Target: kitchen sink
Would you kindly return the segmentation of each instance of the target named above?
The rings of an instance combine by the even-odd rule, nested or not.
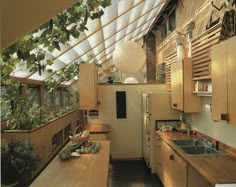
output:
[[[198,146],[202,145],[203,147],[204,143],[202,140],[196,139],[172,139],[173,144],[174,143],[178,146]]]
[[[182,146],[184,147],[179,147],[188,155],[221,155],[225,153],[223,153],[218,151],[212,148],[205,146]]]
[[[203,141],[198,139],[194,139],[194,138],[192,139],[171,139],[171,141],[175,144],[181,149],[189,156],[200,155],[226,155],[226,153],[215,149],[211,147],[210,147]]]

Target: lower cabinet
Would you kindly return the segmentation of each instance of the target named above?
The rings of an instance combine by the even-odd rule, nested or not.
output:
[[[161,166],[160,177],[162,182],[165,187],[187,187],[187,162],[180,157],[172,148],[168,146],[165,142],[161,141]]]
[[[213,185],[208,182],[203,176],[190,165],[188,165],[188,187],[213,187]]]
[[[161,139],[157,134],[156,136],[156,170],[159,177],[160,177],[161,173],[161,160],[162,162],[161,157]]]

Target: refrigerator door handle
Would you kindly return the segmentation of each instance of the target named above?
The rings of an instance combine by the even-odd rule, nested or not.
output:
[[[148,128],[149,121],[149,117],[146,117],[145,130],[146,128],[146,134],[149,134],[149,126]]]

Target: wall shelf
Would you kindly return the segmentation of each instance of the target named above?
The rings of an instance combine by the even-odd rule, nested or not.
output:
[[[193,91],[193,93],[198,95],[199,96],[207,96],[211,97],[212,96],[212,92],[202,91]]]

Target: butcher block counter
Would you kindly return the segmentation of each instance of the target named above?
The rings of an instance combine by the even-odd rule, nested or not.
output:
[[[213,185],[223,183],[236,183],[236,159],[233,157],[229,155],[219,155],[199,156],[189,156],[184,153],[180,148],[173,143],[170,139],[189,138],[195,138],[197,137],[193,135],[189,135],[176,132],[161,132],[157,131],[157,135],[173,149],[193,167],[203,176]]]
[[[79,157],[73,157],[68,160],[62,161],[60,159],[57,155],[42,172],[33,182],[30,186],[33,187],[41,187],[45,186],[50,187],[48,186],[55,187],[53,186],[64,187],[91,187],[95,186],[102,187],[106,187],[108,184],[108,175],[109,163],[110,145],[110,141],[99,141],[101,144],[100,150],[95,154],[83,154]]]

